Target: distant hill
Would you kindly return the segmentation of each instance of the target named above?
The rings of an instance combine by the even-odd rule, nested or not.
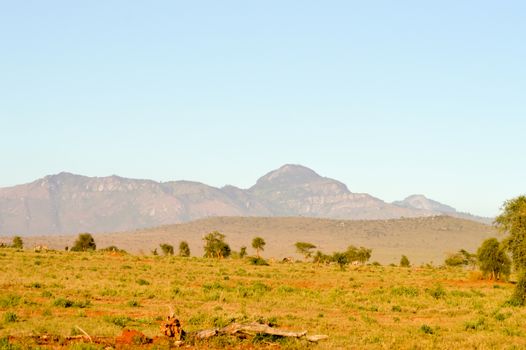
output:
[[[130,252],[148,254],[161,243],[168,243],[177,248],[180,241],[185,240],[189,243],[193,255],[202,256],[203,252],[202,236],[216,229],[225,234],[227,242],[237,251],[242,245],[247,246],[250,254],[254,253],[250,242],[254,236],[261,236],[268,242],[262,254],[266,257],[282,258],[286,256],[296,256],[294,243],[298,241],[311,242],[327,253],[344,250],[348,245],[365,246],[373,249],[372,261],[376,260],[382,263],[398,263],[401,255],[406,254],[413,263],[433,262],[437,264],[443,263],[446,253],[466,249],[474,253],[483,240],[497,235],[495,229],[491,226],[468,220],[443,216],[433,217],[380,220],[343,220],[297,217],[217,217],[198,220],[186,223],[162,226],[155,228],[108,234],[93,234],[99,248],[115,245]],[[77,236],[57,236],[29,237],[23,238],[27,247],[31,247],[37,244],[46,244],[51,248],[63,250],[65,246],[71,247],[76,237]]]
[[[432,200],[428,198],[423,195],[411,195],[403,200],[393,202],[392,204],[402,207],[412,209],[436,212],[446,215],[454,217],[463,218],[468,220],[472,220],[480,222],[487,224],[491,224],[494,220],[491,218],[481,217],[473,215],[468,213],[458,212],[455,208],[436,201]]]
[[[149,180],[130,179],[117,176],[101,177],[89,177],[67,173],[47,176],[31,183],[0,189],[0,234],[36,235],[41,234],[59,234],[83,232],[112,232],[184,222],[202,218],[220,216],[300,216],[345,219],[387,219],[405,217],[420,217],[446,214],[481,221],[485,219],[465,214],[457,213],[455,209],[425,198],[412,196],[403,201],[392,203],[387,203],[368,194],[350,192],[346,185],[336,180],[321,176],[304,166],[287,164],[263,176],[250,189],[242,189],[232,186],[217,188],[196,182],[187,181],[157,182]]]

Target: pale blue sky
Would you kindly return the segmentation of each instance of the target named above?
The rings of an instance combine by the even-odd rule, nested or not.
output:
[[[0,187],[26,182],[63,170],[91,176],[117,175],[158,180],[190,179],[217,186],[229,184],[248,188],[263,174],[286,163],[298,163],[346,183],[352,192],[367,192],[390,202],[418,192],[462,210],[481,215],[495,215],[504,200],[526,192],[526,137],[526,3],[522,1],[158,1],[0,1]]]

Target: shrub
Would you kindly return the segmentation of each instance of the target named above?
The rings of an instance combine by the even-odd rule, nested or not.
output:
[[[519,276],[517,283],[515,287],[514,292],[509,303],[510,305],[515,306],[523,306],[526,302],[526,273],[522,272]]]
[[[105,248],[99,250],[105,252],[110,252],[121,253],[125,254],[128,252],[124,251],[126,250],[120,249],[116,246],[114,245],[112,245]]]
[[[247,254],[247,248],[246,246],[242,246],[240,249],[239,253],[239,257],[242,258],[244,258]]]
[[[21,301],[21,297],[17,295],[11,294],[5,296],[0,298],[0,307],[5,308],[10,307],[14,307],[18,305]]]
[[[160,247],[162,251],[165,256],[172,255],[174,255],[174,247],[171,245],[166,243],[162,243],[161,245],[160,243]]]
[[[19,236],[15,236],[13,239],[12,243],[12,247],[18,249],[23,249],[23,245],[24,246],[22,238]]]
[[[434,332],[433,328],[428,325],[425,324],[421,326],[420,329],[424,334],[434,334]]]
[[[350,264],[349,263],[348,255],[345,253],[343,253],[337,252],[333,254],[332,259],[333,261],[337,263],[342,271],[345,270],[346,265]]]
[[[408,258],[406,257],[408,256],[402,255],[399,265],[402,267],[410,267],[410,262]]]
[[[427,289],[426,292],[431,296],[436,299],[439,299],[445,296],[446,296],[446,292],[443,287],[439,284],[438,284],[432,289]]]
[[[249,257],[248,260],[250,264],[260,266],[267,266],[269,265],[267,261],[265,259],[255,256],[257,257]]]
[[[190,250],[188,243],[185,241],[181,241],[179,245],[179,256],[184,257],[189,257],[191,253]]]
[[[54,300],[53,305],[57,307],[61,307],[66,308],[72,307],[74,304],[74,302],[68,299],[64,298],[58,298]]]
[[[95,241],[93,237],[90,233],[83,233],[78,235],[78,237],[70,251],[92,251],[96,250],[96,245]]]
[[[150,285],[150,282],[144,279],[139,279],[135,282],[137,282],[137,284],[142,285]]]
[[[18,316],[13,312],[6,312],[3,318],[5,323],[10,323],[17,322],[18,320]]]

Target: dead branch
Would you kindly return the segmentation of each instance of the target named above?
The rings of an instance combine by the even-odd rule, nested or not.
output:
[[[80,331],[88,338],[91,343],[93,342],[92,338],[91,337],[88,333],[78,326],[76,325],[75,327]]]

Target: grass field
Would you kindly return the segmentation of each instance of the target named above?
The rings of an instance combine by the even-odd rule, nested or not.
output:
[[[227,259],[220,261],[201,258],[119,255],[99,252],[89,253],[57,252],[36,253],[5,248],[0,251],[0,349],[10,349],[36,347],[33,336],[52,335],[57,339],[55,346],[60,347],[62,337],[78,334],[77,325],[93,336],[116,337],[126,328],[139,330],[150,337],[159,335],[159,325],[171,304],[186,331],[225,326],[234,321],[264,321],[290,330],[306,330],[311,334],[326,334],[330,338],[315,344],[302,340],[272,342],[268,339],[240,340],[229,337],[215,338],[206,343],[193,344],[195,348],[374,349],[461,349],[526,348],[525,309],[505,305],[513,290],[513,284],[476,280],[472,271],[428,267],[406,268],[387,266],[350,267],[344,272],[334,265],[320,266],[310,263],[275,263],[268,266],[250,266],[245,260]],[[67,344],[69,348],[82,349],[99,348],[97,344]],[[168,345],[150,345],[161,349]]]

